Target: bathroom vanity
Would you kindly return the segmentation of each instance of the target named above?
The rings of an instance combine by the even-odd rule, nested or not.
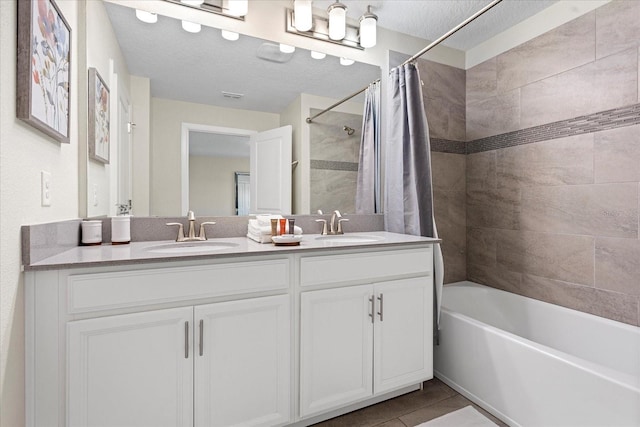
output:
[[[25,267],[27,426],[151,425],[156,426],[276,426],[309,424],[413,390],[432,377],[433,244],[438,240],[373,231],[360,239],[355,232],[350,239],[323,239],[307,234],[299,247],[280,247],[252,242],[245,238],[210,239],[208,244],[216,250],[162,251],[178,243],[139,242],[124,246],[78,247]]]

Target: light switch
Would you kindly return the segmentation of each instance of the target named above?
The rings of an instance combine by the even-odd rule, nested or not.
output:
[[[52,178],[51,173],[45,171],[41,171],[41,206],[51,206],[52,186]]]

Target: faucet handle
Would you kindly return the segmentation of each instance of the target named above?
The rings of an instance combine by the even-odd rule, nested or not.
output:
[[[195,216],[194,212],[190,210],[191,211],[188,211],[187,218],[190,222],[191,221],[195,220]]]
[[[323,223],[322,228],[321,234],[323,235],[327,235],[328,234],[327,229],[327,220],[325,219],[316,219],[315,221],[319,223]]]
[[[166,223],[167,226],[179,226],[178,233],[176,240],[176,242],[182,242],[185,240],[184,231],[184,225],[181,223]]]
[[[344,234],[342,226],[342,222],[347,222],[350,220],[345,218],[340,218],[338,221],[337,232],[335,233],[340,234]]]
[[[205,232],[205,225],[214,225],[217,223],[215,222],[204,222],[202,223],[201,223],[199,232],[199,236],[198,236],[200,240],[207,240],[207,238]]]

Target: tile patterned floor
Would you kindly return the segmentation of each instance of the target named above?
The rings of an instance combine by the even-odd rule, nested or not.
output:
[[[462,408],[468,405],[472,405],[485,416],[501,427],[509,427],[505,424],[465,398],[436,378],[426,383],[424,389],[400,396],[396,398],[316,424],[314,427],[412,427]]]

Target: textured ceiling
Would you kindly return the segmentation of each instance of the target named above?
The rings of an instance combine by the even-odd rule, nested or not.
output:
[[[357,20],[366,11],[367,5],[372,5],[372,12],[378,16],[378,25],[384,28],[429,40],[435,40],[491,2],[491,0],[341,0],[347,7],[347,17]],[[505,0],[442,43],[443,45],[466,51],[533,15],[554,4],[558,0]],[[335,0],[314,0],[313,4],[316,9],[325,10]]]

